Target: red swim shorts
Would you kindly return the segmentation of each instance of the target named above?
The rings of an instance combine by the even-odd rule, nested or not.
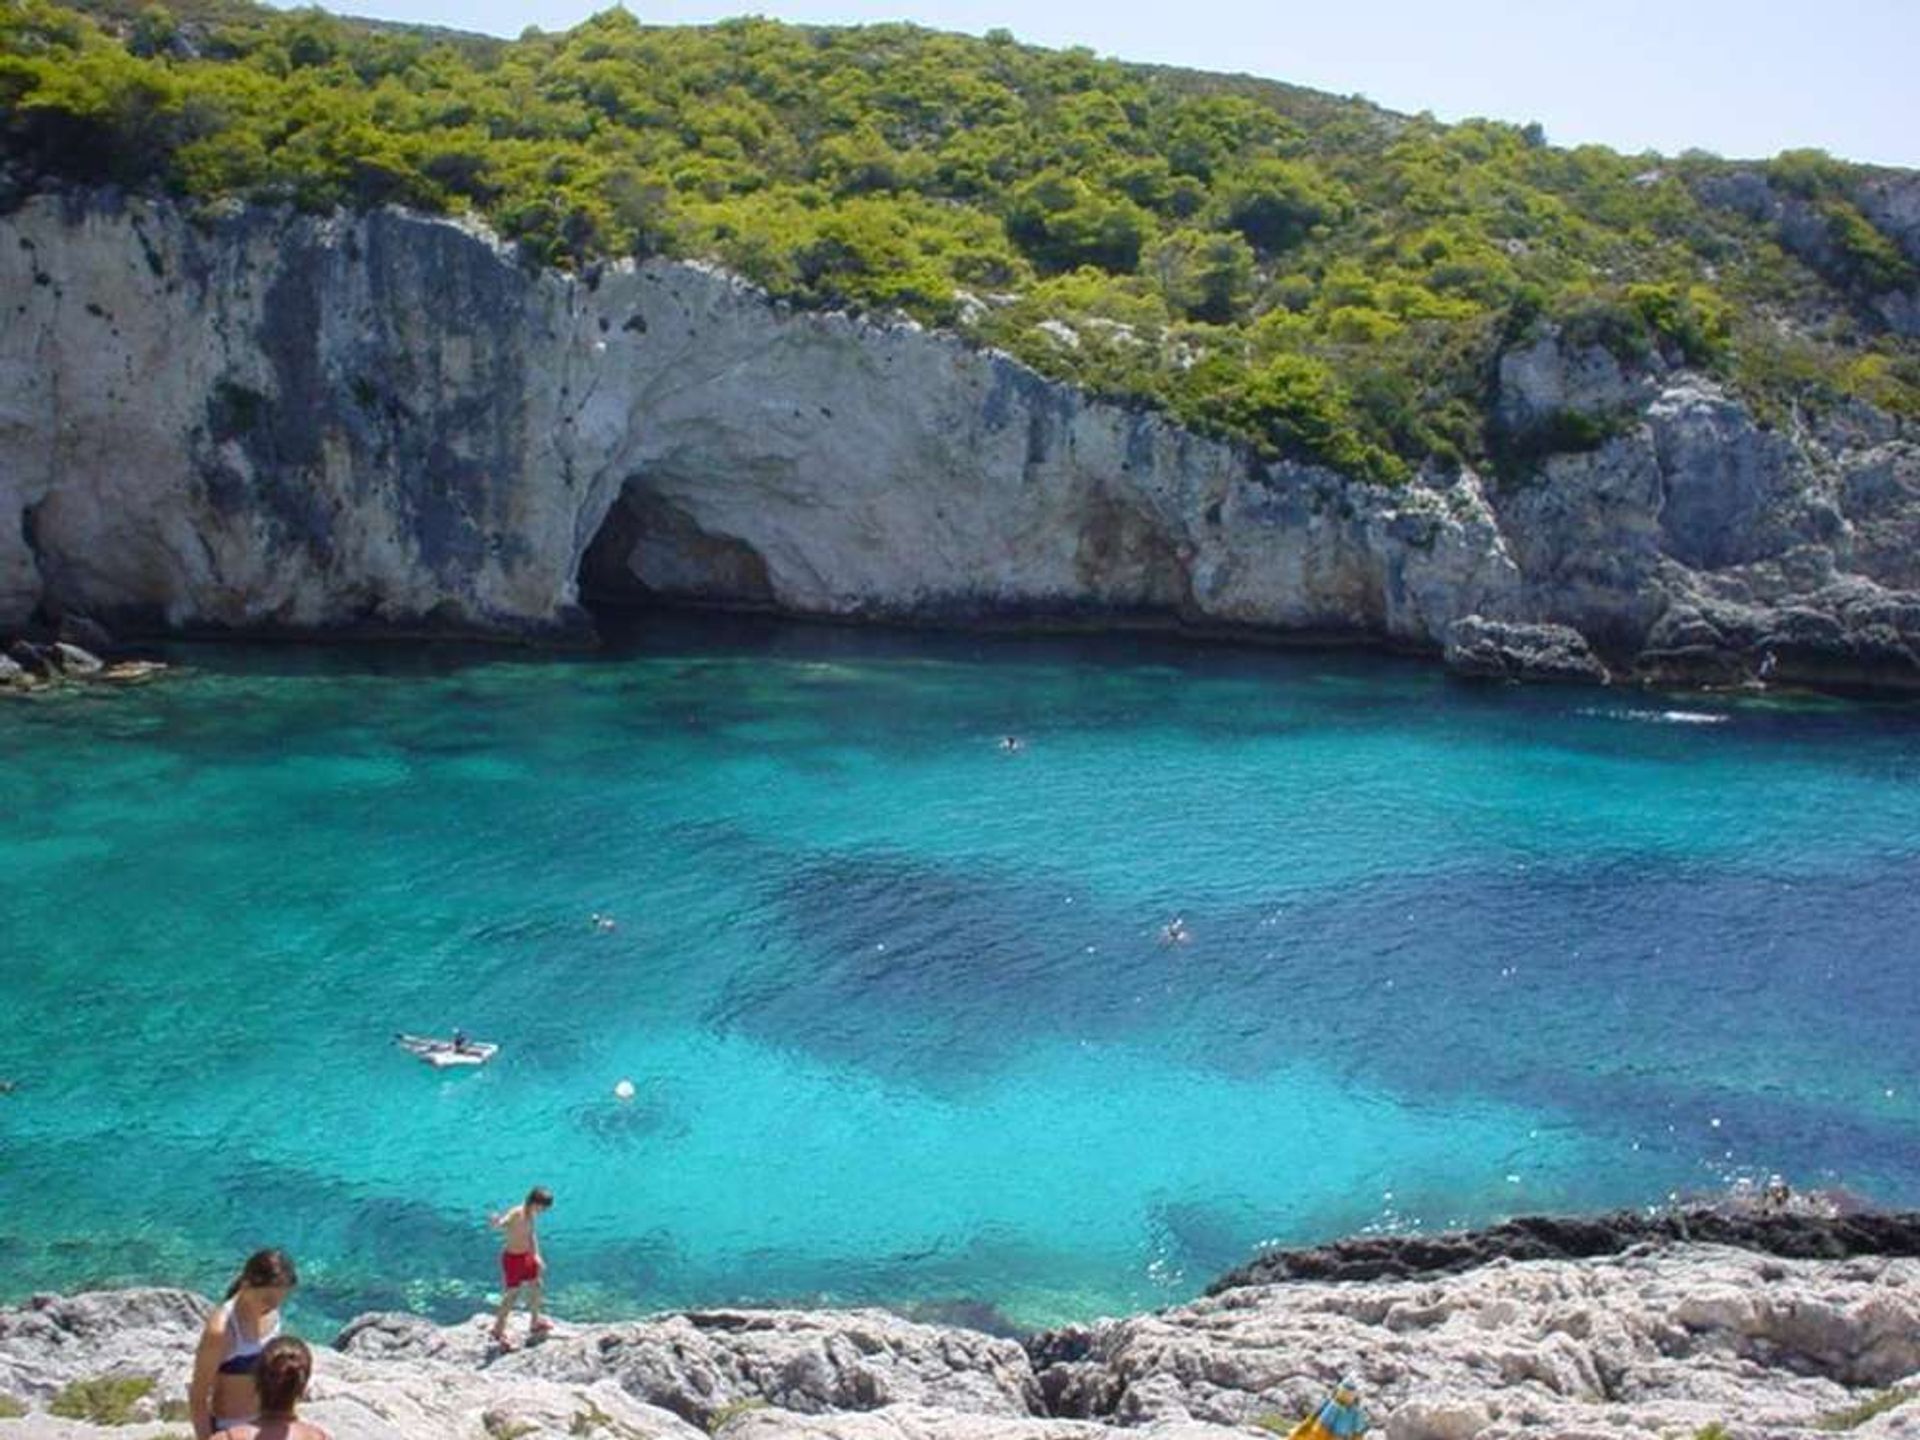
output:
[[[542,1268],[537,1255],[532,1252],[517,1253],[502,1251],[501,1259],[505,1289],[509,1289],[538,1280]]]

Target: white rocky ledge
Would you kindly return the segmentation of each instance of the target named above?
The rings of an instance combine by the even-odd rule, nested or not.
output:
[[[1340,1375],[1358,1378],[1377,1431],[1389,1440],[1605,1440],[1654,1435],[1686,1440],[1715,1425],[1731,1440],[1825,1436],[1865,1402],[1915,1392],[1851,1428],[1863,1440],[1920,1438],[1920,1259],[1879,1257],[1806,1262],[1698,1245],[1579,1261],[1495,1262],[1461,1275],[1415,1280],[1249,1286],[1163,1311],[1037,1337],[1030,1348],[968,1330],[915,1324],[882,1312],[705,1310],[605,1326],[562,1325],[547,1342],[499,1356],[487,1350],[484,1317],[445,1327],[404,1315],[362,1316],[319,1352],[309,1414],[341,1440],[494,1440],[599,1435],[626,1440],[695,1440],[711,1428],[735,1440],[1034,1440],[1126,1436],[1184,1440],[1269,1433],[1257,1427],[1305,1414]],[[139,1290],[37,1299],[0,1314],[0,1391],[33,1407],[27,1417],[0,1421],[0,1440],[117,1435],[136,1440],[183,1434],[183,1425],[156,1420],[104,1430],[44,1413],[69,1382],[110,1374],[153,1377],[152,1403],[181,1394],[205,1301],[180,1291]]]

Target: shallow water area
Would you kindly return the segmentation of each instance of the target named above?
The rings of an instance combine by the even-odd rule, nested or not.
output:
[[[1184,1299],[1260,1244],[1664,1200],[1775,1172],[1891,1205],[1920,1205],[1920,711],[1910,706],[1468,685],[1419,663],[1348,654],[1243,651],[1158,640],[933,636],[674,618],[603,654],[180,646],[184,672],[139,690],[0,705],[0,1079],[0,1295],[150,1281],[217,1289],[249,1249],[283,1244],[302,1266],[296,1321],[311,1333],[369,1307],[464,1316],[497,1284],[485,1214],[542,1182],[560,1197],[545,1229],[557,1309],[586,1318],[727,1301],[869,1304],[1018,1328]],[[391,1033],[458,1026],[503,1048],[483,1070],[436,1073],[391,1045]]]

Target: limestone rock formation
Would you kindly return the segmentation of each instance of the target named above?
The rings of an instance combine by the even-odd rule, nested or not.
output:
[[[1457,621],[1568,628],[1622,678],[1920,686],[1920,446],[1908,427],[1863,407],[1770,430],[1707,377],[1542,338],[1502,360],[1499,421],[1538,453],[1526,477],[1433,471],[1400,488],[1357,483],[1317,466],[1268,462],[1136,408],[1095,400],[1002,356],[910,324],[795,312],[713,268],[671,261],[606,265],[577,276],[530,270],[478,228],[393,211],[319,218],[252,208],[208,216],[102,191],[31,197],[0,221],[0,630],[81,613],[120,633],[445,631],[525,637],[589,634],[581,600],[710,602],[847,618],[1145,621],[1441,651]],[[1554,450],[1564,415],[1598,423],[1587,449]]]
[[[1490,621],[1475,614],[1456,621],[1447,632],[1444,657],[1450,669],[1465,675],[1514,680],[1560,680],[1604,684],[1610,676],[1579,632],[1563,625],[1523,625]]]
[[[1039,1402],[1030,1363],[1019,1344],[970,1331],[922,1326],[879,1311],[808,1312],[723,1310],[672,1315],[645,1324],[604,1327],[587,1333],[564,1333],[486,1364],[490,1375],[530,1375],[569,1384],[614,1380],[625,1392],[703,1426],[731,1406],[757,1399],[798,1414],[873,1409],[894,1403],[939,1403],[981,1416],[1027,1416]],[[487,1359],[484,1333],[475,1327],[447,1330],[410,1317],[370,1316],[350,1324],[335,1344],[349,1358],[423,1359],[477,1369]]]
[[[1131,1425],[1169,1418],[1230,1425],[1268,1414],[1302,1414],[1341,1376],[1353,1377],[1394,1440],[1451,1436],[1688,1434],[1721,1423],[1733,1436],[1807,1434],[1869,1392],[1910,1383],[1920,1366],[1920,1261],[1879,1257],[1839,1262],[1788,1261],[1751,1253],[1703,1248],[1583,1261],[1495,1262],[1462,1275],[1433,1279],[1229,1289],[1192,1305],[1083,1330],[1069,1348],[1078,1358],[1055,1360],[1040,1372],[1041,1384],[1059,1408]]]
[[[1854,1432],[1868,1440],[1909,1440],[1920,1431],[1920,1258],[1874,1252],[1811,1260],[1686,1242],[1599,1253],[1619,1235],[1602,1221],[1525,1226],[1477,1249],[1483,1261],[1463,1273],[1231,1286],[1187,1306],[1035,1336],[1026,1346],[874,1312],[708,1311],[598,1327],[563,1326],[550,1341],[498,1357],[485,1347],[486,1316],[445,1328],[405,1315],[362,1316],[319,1354],[309,1412],[340,1440],[466,1440],[606,1434],[630,1440],[690,1440],[711,1430],[737,1440],[1120,1440],[1218,1440],[1286,1425],[1315,1406],[1338,1377],[1358,1380],[1377,1431],[1389,1440],[1605,1440],[1724,1427],[1731,1440],[1812,1440],[1869,1400],[1883,1408]],[[158,1382],[148,1407],[180,1395],[207,1301],[175,1290],[41,1298],[0,1315],[0,1393],[31,1407],[25,1419],[0,1420],[0,1440],[119,1434],[139,1440],[169,1432],[161,1421],[104,1433],[47,1416],[46,1405],[70,1381],[104,1375],[147,1375]],[[1858,1217],[1852,1229],[1804,1224],[1775,1227],[1773,1241],[1823,1251],[1908,1242],[1915,1217]],[[1373,1261],[1452,1263],[1475,1248],[1470,1237],[1425,1256],[1412,1236],[1396,1252],[1375,1251]],[[1597,1258],[1518,1260],[1483,1256],[1528,1242]],[[1356,1250],[1301,1253],[1358,1265]]]
[[[1696,192],[1704,202],[1734,211],[1770,226],[1783,246],[1818,271],[1846,283],[1847,261],[1832,224],[1816,196],[1770,184],[1767,175],[1753,169],[1706,175],[1696,182]],[[1892,240],[1906,259],[1920,266],[1920,180],[1908,173],[1886,172],[1862,182],[1850,198],[1877,229]],[[1920,337],[1920,286],[1882,291],[1867,297],[1871,307],[1895,334]]]

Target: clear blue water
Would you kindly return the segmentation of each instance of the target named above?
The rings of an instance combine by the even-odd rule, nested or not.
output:
[[[485,1212],[544,1182],[559,1194],[546,1236],[558,1309],[585,1317],[736,1300],[866,1303],[1029,1326],[1182,1299],[1262,1243],[1663,1200],[1773,1171],[1889,1204],[1920,1204],[1920,713],[1913,708],[1474,686],[1380,657],[672,623],[616,654],[587,657],[197,647],[175,653],[189,668],[152,688],[0,704],[0,1072],[20,1087],[0,1100],[0,1295],[137,1280],[215,1288],[259,1244],[289,1247],[307,1281],[295,1307],[310,1332],[367,1307],[465,1315],[494,1288]],[[395,1050],[390,1033],[458,1025],[505,1048],[485,1071],[440,1075]]]

